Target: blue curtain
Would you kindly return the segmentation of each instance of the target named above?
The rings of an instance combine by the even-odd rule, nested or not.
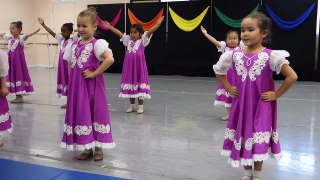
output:
[[[271,18],[280,29],[285,30],[292,30],[296,28],[306,20],[309,16],[315,7],[316,3],[315,1],[301,16],[297,18],[292,21],[287,21],[283,20],[278,16],[275,13],[267,4],[265,4],[267,12],[268,12]]]

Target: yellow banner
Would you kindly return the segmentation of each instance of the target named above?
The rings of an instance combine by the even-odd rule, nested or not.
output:
[[[174,12],[171,8],[172,7],[169,7],[169,11],[172,18],[174,22],[180,29],[184,31],[189,32],[193,30],[201,23],[209,8],[209,5],[200,15],[195,18],[191,20],[186,20],[181,17]]]

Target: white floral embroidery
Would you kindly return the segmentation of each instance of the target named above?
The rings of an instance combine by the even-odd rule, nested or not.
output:
[[[10,116],[10,112],[9,111],[4,114],[0,114],[0,123],[3,123],[9,120]]]
[[[72,128],[73,127],[66,124],[64,124],[64,131],[68,136],[73,134]]]
[[[109,133],[111,129],[110,125],[108,123],[107,125],[96,123],[98,122],[94,122],[93,124],[94,126],[94,130],[97,132],[105,134],[105,133]]]
[[[224,89],[219,89],[218,91],[217,89],[216,95],[218,96],[225,95],[226,97],[230,97],[230,93],[228,92]]]
[[[19,43],[19,39],[15,40],[16,39],[10,39],[8,43],[9,45],[9,50],[12,52],[16,49]]]
[[[136,53],[136,52],[138,49],[142,41],[140,38],[139,40],[135,41],[129,40],[127,48],[127,49],[131,54],[131,52]],[[133,47],[132,45],[133,42]]]
[[[275,131],[272,133],[272,137],[273,141],[277,144],[279,140],[279,137],[278,132]]]
[[[60,46],[60,52],[63,53],[65,52],[65,48],[68,44],[72,42],[72,41],[71,37],[70,40],[69,38],[66,42],[65,39],[62,40]]]
[[[142,89],[149,89],[150,91],[150,85],[146,84],[147,83],[143,83],[139,85],[139,84],[134,85],[130,84],[121,84],[121,89],[124,90],[133,90],[131,91],[136,90],[139,88]]]
[[[235,130],[227,128],[226,127],[225,135],[224,139],[231,139],[229,140],[234,141],[235,131]]]
[[[92,131],[92,126],[90,126],[82,125],[84,126],[78,125],[76,126],[75,126],[74,130],[76,134],[80,136],[81,135],[89,135]]]
[[[18,82],[13,83],[15,82],[7,82],[6,85],[8,87],[12,87],[15,88],[13,87],[18,87],[22,85],[22,83],[21,81],[16,81]],[[25,86],[33,86],[31,82],[29,83],[25,81],[23,83]]]
[[[242,139],[241,136],[238,142],[237,141],[235,138],[234,143],[235,149],[239,151],[241,148]]]
[[[88,58],[89,57],[92,50],[93,50],[93,46],[90,42],[89,44],[86,44],[84,49],[81,53],[80,58],[79,56],[78,61],[77,63],[79,68],[81,68],[84,66],[81,64],[87,62]]]
[[[235,61],[235,66],[237,73],[237,75],[242,76],[242,81],[244,81],[246,79],[247,75],[247,70],[244,66],[244,61],[242,60],[243,54],[242,52],[235,52],[233,55],[234,63]]]
[[[71,64],[71,68],[74,68],[75,64],[76,64],[77,58],[75,55],[75,50],[77,46],[78,45],[74,44],[72,46],[72,53]]]
[[[264,52],[260,52],[258,55],[258,59],[255,61],[254,65],[250,68],[249,72],[249,76],[252,81],[255,81],[256,80],[256,76],[255,78],[256,74],[257,76],[261,75],[261,71],[262,71],[266,64],[266,62],[269,58],[269,57],[268,53]]]
[[[271,137],[270,132],[257,132],[253,133],[253,143],[257,143],[261,144],[265,142],[265,143],[269,143]]]
[[[253,140],[253,138],[248,138],[245,143],[245,149],[249,151],[250,150],[252,150]]]

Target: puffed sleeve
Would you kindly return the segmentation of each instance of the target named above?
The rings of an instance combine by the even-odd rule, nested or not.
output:
[[[228,51],[224,53],[220,56],[220,57],[218,62],[214,65],[213,64],[213,69],[215,73],[215,74],[220,75],[226,75],[228,70],[230,69],[232,65],[232,61],[233,51]]]
[[[218,51],[219,52],[220,52],[224,53],[225,51],[226,46],[226,42],[225,41],[221,41],[219,42],[220,48],[217,47]]]
[[[9,67],[7,54],[1,50],[0,51],[0,77],[5,77],[7,76]]]
[[[126,46],[127,48],[130,38],[130,36],[125,34],[123,34],[122,39],[121,37],[120,41],[123,42],[124,46]]]
[[[72,47],[73,43],[69,43],[65,48],[65,50],[63,56],[64,61],[65,60],[70,64],[71,64],[72,56]]]
[[[239,44],[239,46],[242,50],[243,49],[247,46],[243,43],[242,39]]]
[[[5,36],[4,34],[3,38],[7,43],[10,39],[11,37],[12,39],[12,35],[9,33],[5,33]]]
[[[95,44],[94,47],[94,51],[95,55],[99,60],[100,61],[104,61],[104,57],[103,59],[102,54],[106,51],[107,51],[112,54],[112,50],[109,48],[109,44],[106,40],[102,39],[98,39]]]
[[[148,38],[146,34],[146,32],[143,32],[145,33],[141,36],[142,44],[145,48],[150,42],[152,35]]]
[[[26,44],[26,34],[22,34],[24,35],[20,35],[19,38],[20,41],[19,41],[22,46],[25,46]]]
[[[73,34],[72,39],[74,41],[79,41],[81,38],[77,35],[79,34]]]
[[[290,56],[290,55],[287,51],[283,50],[272,50],[271,54],[270,55],[270,60],[269,65],[270,63],[270,68],[271,70],[276,72],[278,75],[281,71],[282,65],[287,64],[289,64],[289,62],[286,58]]]
[[[55,38],[60,44],[62,40],[64,40],[63,36],[59,34],[57,34],[56,33]]]

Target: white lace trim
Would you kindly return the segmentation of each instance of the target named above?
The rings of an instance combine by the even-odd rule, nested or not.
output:
[[[89,135],[92,131],[92,126],[88,126],[84,125],[83,126],[79,125],[76,125],[74,129],[76,135],[77,134],[78,136],[85,135]]]
[[[253,134],[253,138],[248,138],[245,143],[245,149],[249,151],[250,150],[252,150],[253,144],[256,144],[269,143],[271,138],[271,133],[268,131],[264,132],[254,132]],[[237,150],[240,150],[241,148],[241,144],[244,143],[240,141],[243,138],[241,137],[239,141],[238,143],[235,139],[235,135],[236,131],[232,129],[226,128],[224,140],[229,139],[229,140],[234,142],[234,145]],[[272,134],[272,140],[277,144],[279,140],[279,136],[277,131],[273,131]],[[240,146],[240,149],[239,148]]]
[[[59,93],[56,93],[56,96],[61,99],[67,99],[67,96]]]
[[[93,46],[92,43],[91,43],[84,45],[84,50],[82,50],[82,52],[81,50],[82,48],[77,49],[77,44],[72,45],[72,55],[71,64],[71,68],[74,68],[75,64],[77,64],[79,68],[83,68],[83,63],[87,62],[88,58],[89,57],[92,50],[93,50]],[[79,52],[77,51],[81,51],[80,57],[77,58],[76,55],[77,52],[77,55],[80,55],[78,54]]]
[[[127,49],[129,53],[136,53],[136,52],[138,49],[142,41],[140,38],[139,40],[135,41],[129,40],[128,44]],[[133,43],[133,46],[130,45]]]
[[[267,160],[269,156],[277,160],[280,160],[283,156],[281,152],[278,154],[267,153],[263,154],[253,154],[252,157],[253,155],[252,159],[248,159],[242,158],[239,160],[234,160],[230,158],[231,152],[231,150],[222,150],[221,153],[222,156],[229,156],[228,163],[229,163],[234,167],[239,167],[239,165],[246,166],[252,166],[254,162],[259,161],[263,161]]]
[[[227,103],[223,101],[221,101],[215,100],[214,102],[214,106],[223,106],[227,108],[229,108],[233,105],[231,103]]]
[[[258,55],[258,59],[255,61],[254,65],[250,68],[249,72],[249,76],[252,81],[255,81],[256,79],[255,75],[256,76],[257,76],[261,75],[261,71],[262,71],[266,64],[266,62],[269,58],[269,57],[268,53],[264,52],[260,52]]]
[[[258,57],[254,64],[249,70],[249,76],[251,80],[251,81],[255,81],[257,76],[261,75],[261,73],[266,64],[266,63],[269,58],[269,54],[265,52],[259,52]],[[248,74],[248,72],[245,66],[244,67],[244,62],[242,59],[244,56],[243,52],[235,52],[233,55],[235,66],[237,73],[237,75],[242,76],[242,81],[246,81],[245,80]]]
[[[3,123],[9,120],[10,116],[10,111],[9,111],[4,114],[0,114],[0,123]]]
[[[150,94],[145,93],[131,94],[124,94],[120,92],[119,97],[122,98],[132,98],[147,99],[151,99],[151,98]]]
[[[22,95],[26,96],[30,95],[34,95],[34,92],[33,92],[20,91],[12,93],[10,92],[11,95]]]
[[[68,85],[58,84],[57,87],[58,89],[63,91],[66,92],[67,92],[68,88]]]
[[[73,151],[74,149],[77,150],[82,151],[88,149],[86,150],[93,149],[95,147],[100,147],[104,149],[111,149],[115,147],[116,146],[114,142],[110,143],[105,143],[97,141],[94,141],[94,142],[82,145],[74,143],[73,145],[68,145],[64,142],[61,142],[60,146],[63,148],[65,148],[69,151]]]
[[[9,51],[14,52],[14,51],[17,47],[20,41],[18,40],[20,39],[12,39],[14,38],[10,39],[8,43],[9,47],[8,46]],[[14,41],[13,43],[11,42]]]
[[[235,149],[239,151],[241,150],[242,141],[242,137],[241,136],[238,142],[237,141],[235,138],[233,142],[234,144]]]
[[[110,133],[111,128],[109,124],[106,125],[97,123],[98,122],[94,122],[93,124],[94,128],[95,131],[103,134]]]
[[[230,93],[228,92],[224,89],[219,89],[216,91],[216,95],[219,96],[223,95],[227,97],[230,97]]]
[[[66,135],[68,136],[73,134],[72,128],[73,127],[66,124],[64,124],[64,133],[68,134]]]
[[[237,75],[241,76],[240,75],[242,76],[242,81],[244,81],[246,79],[247,75],[247,70],[244,66],[244,61],[242,60],[243,54],[242,52],[235,52],[233,55],[234,63],[235,61],[235,66],[237,74]]]
[[[12,88],[17,87],[18,87],[22,85],[22,82],[23,81],[17,81],[15,82],[6,82],[6,86],[9,87],[14,87]],[[25,86],[33,86],[33,84],[31,82],[29,83],[25,81],[23,83]]]
[[[121,89],[124,90],[133,90],[131,91],[136,90],[139,88],[142,89],[146,89],[150,90],[150,85],[145,83],[140,83],[142,84],[131,85],[133,84],[121,84]]]

